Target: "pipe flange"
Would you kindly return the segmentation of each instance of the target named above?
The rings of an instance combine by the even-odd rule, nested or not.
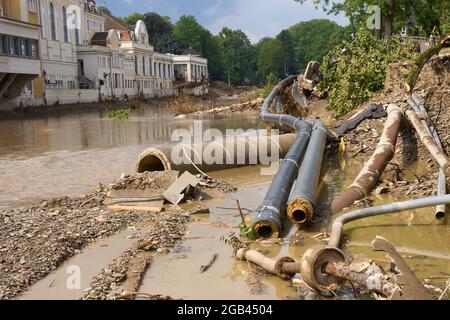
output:
[[[322,293],[328,293],[327,288],[333,285],[341,286],[346,280],[326,273],[323,271],[327,263],[345,263],[345,257],[342,251],[335,247],[327,246],[316,246],[307,250],[304,254],[301,261],[301,275],[306,284],[312,288]]]
[[[289,257],[282,257],[277,260],[275,267],[275,271],[277,276],[285,280],[289,280],[296,274],[292,274],[284,273],[282,270],[283,264],[286,263],[295,263],[295,261],[293,258]]]

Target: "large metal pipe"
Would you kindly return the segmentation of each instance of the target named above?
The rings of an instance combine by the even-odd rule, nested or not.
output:
[[[320,120],[316,120],[307,150],[299,171],[297,179],[287,210],[288,216],[291,221],[296,224],[303,224],[308,223],[312,220],[317,197],[317,192],[322,164],[327,137],[327,130],[325,126]]]
[[[443,151],[437,144],[434,139],[432,135],[422,124],[416,113],[414,111],[408,110],[406,114],[410,122],[418,134],[423,144],[428,150],[433,158],[438,163],[440,167],[442,167],[447,177],[450,177],[450,160]]]
[[[424,106],[418,98],[413,94],[412,99],[408,97],[407,102],[417,114],[423,113],[428,118],[427,112]],[[444,195],[447,193],[446,186],[446,174],[443,168],[439,166],[438,175],[438,184],[437,195]],[[431,122],[430,124],[425,120],[421,120],[424,127],[432,136],[438,147],[443,150],[441,142],[436,129]],[[441,224],[446,222],[446,205],[440,205],[436,207],[435,213],[435,217]]]
[[[373,154],[352,184],[342,193],[338,197],[334,199],[331,206],[332,214],[337,214],[343,209],[352,205],[355,201],[363,198],[369,195],[377,183],[381,175],[389,162],[395,154],[395,148],[402,121],[404,117],[403,110],[394,104],[392,104],[387,107],[388,116],[379,142]]]
[[[294,181],[299,168],[299,164],[306,149],[308,144],[311,132],[311,125],[307,122],[299,118],[288,115],[282,115],[270,113],[269,108],[276,96],[287,86],[293,83],[295,76],[290,76],[282,81],[276,86],[265,100],[260,114],[263,121],[284,124],[296,130],[297,134],[296,139],[282,163],[270,186],[262,205],[256,210],[256,214],[253,220],[253,226],[255,235],[259,238],[268,238],[279,235],[282,229],[282,211],[285,207]]]
[[[385,205],[360,209],[355,211],[344,214],[335,219],[332,225],[331,233],[328,245],[339,248],[340,244],[342,230],[344,225],[353,221],[370,217],[400,212],[422,208],[431,207],[443,204],[450,204],[450,194],[448,195],[431,197],[419,199],[393,203]]]
[[[272,135],[268,136],[264,135],[240,137],[228,137],[222,141],[205,142],[188,144],[180,144],[173,147],[148,148],[141,153],[135,165],[135,172],[140,173],[148,171],[157,171],[174,170],[182,172],[187,171],[193,174],[197,174],[200,170],[204,172],[226,169],[256,164],[267,164],[268,160],[278,158],[284,158],[297,137],[295,134],[284,134],[282,135]],[[212,163],[205,161],[204,155],[210,153],[214,151],[216,160]],[[268,154],[266,158],[260,154]],[[223,154],[218,157],[218,153]],[[177,159],[172,156],[175,154]]]

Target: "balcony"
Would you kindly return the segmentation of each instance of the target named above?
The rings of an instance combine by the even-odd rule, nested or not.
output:
[[[41,66],[39,48],[39,26],[3,17],[0,17],[0,105],[20,95],[26,83],[40,76],[41,72]]]

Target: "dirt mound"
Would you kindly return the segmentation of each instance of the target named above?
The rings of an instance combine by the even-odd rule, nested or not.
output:
[[[386,192],[393,192],[401,197],[408,196],[416,198],[424,196],[436,195],[437,171],[439,166],[431,157],[427,149],[423,146],[409,122],[405,119],[403,127],[397,142],[396,154],[380,180],[380,184],[377,189]],[[450,155],[450,50],[448,48],[442,50],[439,54],[435,55],[425,64],[418,77],[413,92],[423,103],[427,110],[431,121],[437,129],[440,139],[447,154]],[[404,102],[407,97],[404,88],[405,80],[412,65],[408,63],[395,63],[389,65],[385,85],[385,90],[363,105],[362,108],[374,103],[381,103],[385,106],[390,103],[395,103],[406,110],[410,110],[410,106]],[[345,137],[347,154],[351,157],[361,156],[366,157],[373,152],[383,129],[385,119],[368,119]],[[418,161],[418,166],[411,167]]]

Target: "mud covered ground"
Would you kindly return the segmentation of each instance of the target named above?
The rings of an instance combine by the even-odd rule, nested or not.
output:
[[[169,206],[164,214],[145,212],[126,211],[110,212],[103,203],[109,191],[113,189],[159,189],[167,186],[166,172],[156,172],[131,175],[125,175],[117,182],[108,186],[100,184],[95,192],[78,198],[67,197],[42,201],[41,205],[28,208],[0,211],[0,299],[11,299],[25,290],[32,284],[41,279],[54,270],[70,257],[81,252],[83,248],[92,243],[112,235],[130,226],[141,222],[151,226],[151,230],[140,240],[138,245],[123,255],[135,256],[140,250],[164,252],[182,238],[185,224],[189,221],[188,213]],[[117,277],[128,269],[125,265],[127,260],[122,258],[112,263],[113,277],[114,281],[110,281],[110,274],[106,271],[95,280],[87,297],[104,298],[111,289],[111,285],[124,281],[126,277]],[[235,188],[221,180],[202,178],[200,185],[202,189],[216,189],[220,192],[232,192]],[[146,241],[151,241],[146,246],[141,245]],[[105,288],[105,283],[109,283],[109,287]]]

